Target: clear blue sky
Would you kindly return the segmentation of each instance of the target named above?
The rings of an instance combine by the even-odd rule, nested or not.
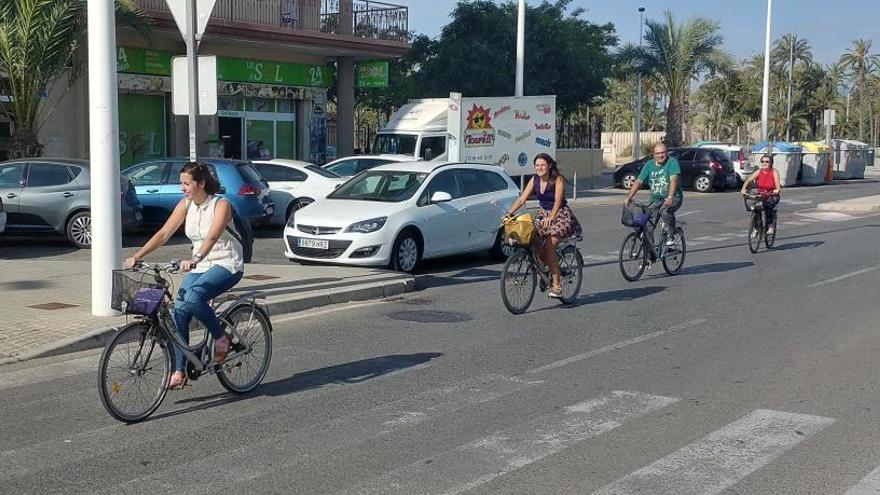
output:
[[[612,22],[621,41],[638,41],[638,6],[646,7],[645,17],[660,19],[664,10],[669,9],[680,19],[696,16],[703,16],[720,22],[727,50],[738,59],[763,51],[767,0],[641,0],[574,0],[572,7],[583,7],[587,12],[581,17],[597,23]],[[773,0],[772,36],[774,40],[791,31],[809,40],[815,59],[825,64],[835,61],[858,38],[874,39],[873,52],[880,53],[880,0]],[[409,7],[410,28],[432,37],[438,36],[442,27],[449,22],[449,17],[456,0],[389,0]],[[530,4],[537,4],[537,0],[526,0]]]

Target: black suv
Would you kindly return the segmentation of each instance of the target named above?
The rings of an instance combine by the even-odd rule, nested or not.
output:
[[[737,178],[733,164],[723,151],[712,149],[687,147],[689,148],[669,148],[669,156],[677,159],[680,163],[682,172],[681,180],[683,188],[692,188],[699,192],[708,192],[714,190],[721,190],[737,187]],[[618,187],[629,189],[635,181],[644,165],[652,157],[648,155],[638,160],[623,165],[616,170],[613,176],[614,184]]]

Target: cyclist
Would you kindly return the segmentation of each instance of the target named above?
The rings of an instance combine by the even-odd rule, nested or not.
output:
[[[740,192],[746,197],[749,187],[754,183],[757,187],[759,196],[763,199],[765,216],[766,222],[768,226],[767,231],[768,236],[774,234],[775,218],[776,208],[780,200],[781,182],[779,173],[773,166],[773,156],[770,154],[766,154],[761,157],[760,162],[759,169],[746,179]]]
[[[535,156],[533,163],[536,172],[510,210],[504,217],[506,219],[513,215],[534,194],[539,200],[539,210],[534,221],[536,229],[545,242],[535,246],[538,259],[542,265],[542,270],[546,271],[548,266],[551,273],[551,286],[548,296],[552,298],[562,298],[561,275],[556,250],[562,239],[581,234],[581,227],[564,197],[564,178],[559,172],[557,163],[549,154],[540,153]]]
[[[680,186],[681,167],[677,159],[669,157],[667,145],[661,142],[655,145],[653,149],[653,158],[645,164],[625,200],[624,205],[628,207],[643,184],[647,181],[650,187],[651,195],[650,208],[659,208],[661,217],[665,225],[667,236],[666,245],[672,247],[675,243],[675,212],[681,207],[683,196]]]
[[[220,183],[211,171],[208,165],[202,162],[190,162],[183,167],[180,174],[180,185],[185,197],[177,205],[171,215],[162,227],[145,245],[126,261],[127,268],[133,268],[146,256],[166,243],[181,226],[185,224],[185,233],[194,246],[192,259],[181,262],[181,270],[186,273],[180,286],[173,310],[174,323],[184,343],[189,343],[189,325],[193,316],[204,325],[215,339],[214,350],[215,364],[222,363],[229,351],[230,342],[209,302],[233,287],[242,279],[244,266],[242,246],[237,238],[232,217],[232,208],[228,201],[215,195],[220,191]],[[177,390],[186,384],[185,357],[180,353],[174,353],[175,371],[168,386]]]

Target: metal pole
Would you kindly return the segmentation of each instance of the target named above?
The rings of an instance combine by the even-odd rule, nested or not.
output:
[[[112,292],[112,270],[121,268],[122,257],[121,240],[121,223],[118,113],[116,63],[115,13],[113,0],[89,0],[87,5],[88,39],[90,160],[91,204],[91,298],[92,314],[96,316],[110,316],[118,314],[110,308]]]
[[[793,78],[793,57],[794,35],[792,31],[789,39],[790,49],[789,72],[788,90],[786,122],[786,141],[790,141],[791,119],[791,102]]]
[[[197,0],[188,0],[186,6],[186,25],[188,30],[185,36],[185,40],[187,53],[188,71],[189,116],[188,120],[189,134],[189,156],[191,161],[196,161],[198,157],[198,131],[197,124],[199,112],[199,101],[198,66],[197,49],[195,35],[197,31]]]
[[[767,18],[765,40],[765,49],[764,66],[762,98],[761,131],[761,139],[766,142],[768,139],[768,119],[769,97],[769,83],[770,61],[770,36],[772,4],[772,0],[767,0]]]
[[[525,41],[525,0],[519,0],[518,5],[517,40],[516,69],[515,96],[524,96],[524,63]]]
[[[577,187],[578,181],[577,174],[577,170],[575,170],[573,174],[573,190],[572,199],[577,199]]]
[[[638,75],[638,80],[636,100],[636,113],[634,129],[633,160],[637,160],[640,158],[641,150],[641,144],[640,135],[642,127],[641,124],[642,102],[642,93],[643,89],[642,84],[642,76],[640,72]],[[646,8],[642,7],[639,7],[640,18],[639,43],[640,52],[642,47],[643,29],[643,14]]]

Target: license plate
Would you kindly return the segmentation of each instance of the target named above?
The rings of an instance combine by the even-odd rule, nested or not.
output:
[[[314,239],[299,238],[297,241],[297,246],[303,248],[318,249],[322,249],[324,250],[329,249],[329,241],[325,240]]]

